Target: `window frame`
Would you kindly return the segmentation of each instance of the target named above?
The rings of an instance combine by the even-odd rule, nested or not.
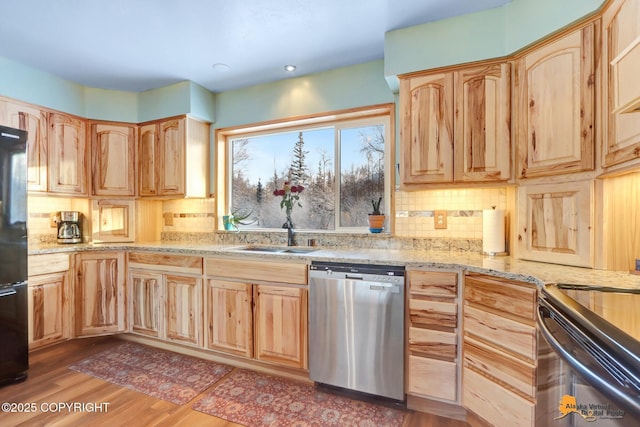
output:
[[[216,230],[224,230],[221,217],[230,211],[232,179],[232,154],[229,139],[235,139],[239,137],[248,137],[280,132],[296,131],[326,127],[334,127],[334,132],[338,134],[343,129],[376,124],[383,118],[385,127],[385,153],[384,157],[385,171],[385,179],[383,201],[384,212],[388,219],[385,234],[393,232],[393,223],[392,219],[394,214],[393,193],[396,176],[394,164],[396,155],[395,142],[395,129],[394,122],[395,104],[391,103],[331,112],[326,113],[225,128],[215,129],[215,142],[214,165],[215,193],[211,195],[215,197],[216,213]],[[339,227],[339,212],[335,212],[335,230],[305,229],[298,230],[316,233],[368,233],[367,227]],[[335,143],[334,168],[340,171],[340,143]],[[245,231],[266,232],[283,232],[287,231],[271,228],[256,228]],[[340,184],[336,183],[336,204],[340,201]]]

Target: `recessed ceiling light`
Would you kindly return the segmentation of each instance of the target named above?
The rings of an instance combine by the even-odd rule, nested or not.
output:
[[[288,72],[292,72],[296,70],[297,67],[295,65],[289,64],[284,66],[284,70]]]
[[[230,70],[231,68],[230,66],[224,63],[216,63],[212,65],[212,67],[213,69],[220,72],[225,72]]]

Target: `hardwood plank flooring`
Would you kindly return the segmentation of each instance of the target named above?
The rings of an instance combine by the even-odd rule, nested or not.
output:
[[[194,399],[184,405],[177,405],[68,369],[68,365],[119,344],[121,341],[114,337],[98,337],[73,340],[30,353],[30,367],[27,381],[0,387],[0,403],[8,402],[16,404],[14,409],[22,409],[18,412],[0,411],[0,426],[110,426],[149,426],[172,427],[176,426],[193,427],[203,426],[212,427],[236,427],[240,425],[190,409]],[[422,413],[407,411],[403,427],[467,427],[467,423]],[[70,411],[57,404],[66,402],[93,403],[107,403],[106,412]],[[22,407],[33,403],[36,411],[28,412]],[[43,403],[47,407],[52,410],[42,410]]]

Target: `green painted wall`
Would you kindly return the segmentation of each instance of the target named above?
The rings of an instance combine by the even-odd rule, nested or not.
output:
[[[385,36],[384,60],[385,68],[385,76],[392,91],[398,91],[397,75],[417,71],[493,58],[497,58],[509,55],[599,9],[606,0],[514,0],[504,6],[488,10],[388,32]]]
[[[65,80],[50,74],[16,62],[11,60],[0,57],[0,95],[24,101],[29,103],[83,116],[85,111],[85,87]]]
[[[379,60],[357,65],[246,88],[216,94],[216,128],[221,128],[285,118],[383,103],[393,102],[394,98],[385,81],[383,60]]]
[[[138,123],[138,94],[131,92],[108,90],[96,88],[85,88],[85,107],[84,114],[80,115],[91,119],[134,123]]]

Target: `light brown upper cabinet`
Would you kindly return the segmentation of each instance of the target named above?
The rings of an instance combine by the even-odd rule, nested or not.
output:
[[[400,77],[401,136],[401,171],[402,183],[408,189],[418,184],[432,184],[458,182],[478,182],[507,181],[511,177],[510,166],[510,63],[489,63],[481,65],[432,74],[415,74]]]
[[[91,160],[92,170],[91,175],[92,179],[91,192],[93,196],[135,196],[135,148],[137,128],[135,125],[100,123],[91,123]]]
[[[48,132],[47,121],[47,113],[33,107],[12,102],[6,101],[2,101],[2,114],[0,114],[0,124],[7,126],[28,131],[27,150],[27,187],[29,191],[33,191],[46,192],[48,188],[47,183],[47,136]]]
[[[456,109],[455,114],[454,152],[455,150],[454,171],[455,181],[476,182],[505,181],[511,178],[511,89],[511,63],[500,63],[463,69],[454,73]]]
[[[603,166],[608,167],[640,158],[640,82],[638,78],[640,71],[640,0],[614,0],[603,13],[603,70],[605,74],[603,85],[603,98],[604,108],[603,125],[605,129],[603,136],[604,141]]]
[[[594,43],[597,23],[591,24],[565,35],[527,53],[516,61],[515,98],[515,135],[517,142],[517,175],[520,179],[593,170],[595,146],[595,91],[596,87]]]
[[[594,245],[593,208],[594,192],[592,180],[543,184],[537,185],[522,185],[518,189],[517,242],[518,258],[544,262],[593,268]]]
[[[86,127],[84,121],[75,117],[59,113],[50,113],[48,117],[49,132],[48,136],[49,162],[48,166],[49,174],[49,192],[65,194],[76,196],[87,196],[86,175]]]
[[[139,176],[139,195],[150,197],[206,197],[207,193],[208,171],[207,173],[210,124],[187,117],[180,117],[160,121],[142,124],[139,128],[138,172]]]

